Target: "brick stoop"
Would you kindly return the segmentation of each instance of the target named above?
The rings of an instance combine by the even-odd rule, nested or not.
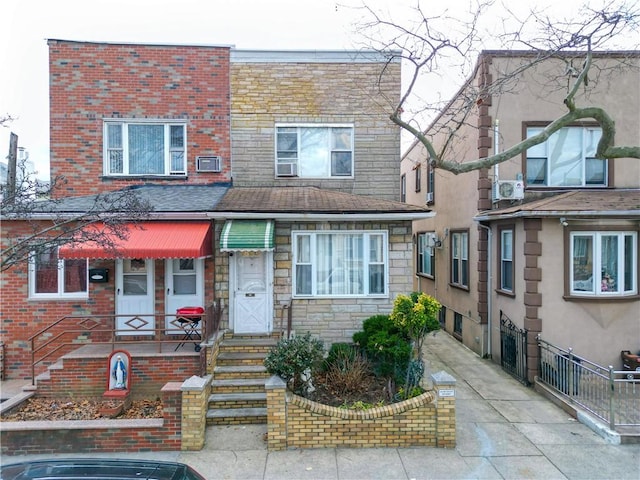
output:
[[[209,398],[209,406],[206,417],[208,425],[253,424],[265,424],[267,419],[265,381],[269,376],[263,364],[268,351],[277,344],[278,338],[273,336],[239,335],[226,336],[220,346],[211,386],[212,392]]]

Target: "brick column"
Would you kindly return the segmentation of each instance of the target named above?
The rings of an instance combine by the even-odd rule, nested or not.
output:
[[[440,371],[431,375],[432,382],[436,391],[436,397],[435,401],[436,409],[436,446],[442,448],[454,448],[456,444],[455,398],[455,389],[456,379],[444,371]]]
[[[182,439],[181,450],[200,450],[204,447],[205,439],[206,416],[211,379],[210,376],[201,377],[193,376],[181,384],[182,398],[182,422],[181,429]]]
[[[163,409],[163,423],[162,428],[164,435],[163,444],[172,446],[172,448],[179,448],[181,443],[181,421],[182,399],[180,390],[181,382],[168,382],[161,388],[161,394]]]
[[[267,398],[267,445],[269,451],[285,450],[287,446],[286,391],[286,384],[284,380],[278,376],[274,375],[265,382],[265,386]]]

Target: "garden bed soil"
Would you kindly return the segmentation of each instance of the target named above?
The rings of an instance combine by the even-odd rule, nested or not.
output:
[[[0,421],[36,421],[59,420],[93,420],[111,418],[105,411],[122,403],[122,400],[66,399],[54,399],[31,397],[14,409],[0,417]],[[133,400],[131,406],[115,418],[120,419],[138,419],[163,418],[162,401],[158,400]]]

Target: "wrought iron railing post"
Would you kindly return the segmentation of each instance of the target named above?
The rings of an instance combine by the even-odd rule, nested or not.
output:
[[[609,368],[609,426],[612,431],[616,430],[615,429],[615,380],[614,367],[610,365]]]
[[[573,349],[570,347],[568,350],[568,356],[567,377],[566,381],[567,383],[567,391],[572,399],[575,393],[574,390],[575,385],[574,384],[574,375],[573,352],[572,354]]]

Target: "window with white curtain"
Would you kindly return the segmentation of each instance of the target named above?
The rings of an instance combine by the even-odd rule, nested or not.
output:
[[[589,186],[606,186],[608,182],[607,160],[595,158],[597,145],[602,135],[601,127],[564,127],[553,134],[544,142],[528,149],[526,156],[526,181],[528,186],[570,187]],[[528,138],[536,135],[543,131],[544,127],[528,127],[526,133]]]
[[[589,232],[578,231],[570,233],[570,277],[571,295],[580,296],[597,296],[604,297],[633,295],[637,294],[637,232]]]
[[[186,125],[179,123],[168,123],[145,120],[143,121],[105,121],[104,126],[104,169],[105,175],[186,175]]]
[[[387,295],[387,235],[385,231],[350,232],[352,231],[310,232],[292,232],[294,269],[293,276],[293,290],[295,296],[331,297]]]

